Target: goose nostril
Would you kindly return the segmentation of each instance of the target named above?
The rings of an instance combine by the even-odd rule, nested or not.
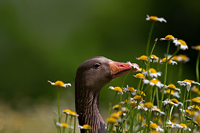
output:
[[[126,67],[123,65],[119,65],[119,67]]]

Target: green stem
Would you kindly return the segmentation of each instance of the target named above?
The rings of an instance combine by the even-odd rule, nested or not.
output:
[[[174,106],[172,106],[170,112],[168,120],[172,119],[171,118],[172,113]]]
[[[152,98],[153,86],[151,86],[150,89],[150,94],[149,92],[150,95],[149,102],[152,102]]]
[[[139,79],[138,87],[137,88],[137,93],[140,89],[140,87],[142,79]]]
[[[122,98],[123,94],[120,94],[120,106],[121,107]],[[119,108],[118,107],[118,111],[120,111],[120,108]]]
[[[133,117],[135,109],[133,109],[133,114],[132,112],[131,114],[132,110],[130,110],[130,131],[129,129],[130,133],[134,132],[133,131],[133,126],[134,122],[133,124],[134,120],[133,122]]]
[[[149,52],[148,52],[151,38],[154,26],[154,22],[155,23],[153,20],[152,24],[149,35],[146,49],[146,56],[150,55],[149,54]]]
[[[65,123],[67,123],[68,118],[68,114],[66,114]],[[65,133],[66,129],[65,127],[63,130],[63,133]]]
[[[148,122],[147,120],[148,126],[147,133],[149,133],[150,129],[151,114],[152,114],[152,113],[150,109],[148,109],[147,114]]]
[[[159,109],[159,100],[158,91],[158,87],[156,87],[156,93],[157,105]]]
[[[187,90],[187,88],[185,88],[185,90],[184,97],[182,102],[183,104],[181,117],[181,123],[183,120],[184,115],[183,117],[183,111],[185,107],[185,101]]]
[[[77,116],[75,116],[74,119],[74,133],[76,133],[76,122]]]
[[[60,110],[60,87],[58,87],[58,122],[61,123]],[[59,129],[60,133],[61,133],[61,127],[59,127]]]
[[[166,111],[165,109],[166,114],[165,115],[163,127],[166,127],[166,122],[168,118],[170,105],[166,105]],[[159,120],[159,119],[158,118],[158,120]]]
[[[189,94],[190,92],[190,98],[188,99],[192,100],[192,91],[190,90]],[[192,106],[192,102],[190,102],[190,106]]]
[[[113,128],[113,124],[111,122],[110,125],[109,133],[112,133]]]
[[[178,46],[176,50],[168,60],[170,60],[177,54],[180,49],[180,46]]]
[[[142,92],[144,87],[144,83],[142,83],[141,92]]]
[[[149,56],[150,58],[152,54],[156,45],[158,39],[156,38],[153,46],[150,54]]]
[[[199,66],[200,54],[200,50],[198,53],[196,65],[196,74],[197,82],[199,82]],[[198,88],[199,90],[199,85]]]
[[[172,41],[169,41],[168,43],[166,57],[165,67],[164,78],[164,85],[162,89],[162,95],[161,99],[160,108],[162,108],[162,102],[164,98],[164,92],[166,83],[167,75],[167,71],[168,59],[168,55],[170,46],[170,42]]]
[[[184,101],[185,103],[185,107],[183,109],[186,111],[187,106],[187,102],[185,102],[185,100],[188,99],[188,93],[190,92],[186,92],[186,98]],[[186,112],[184,114],[184,118],[185,118]]]
[[[72,124],[72,117],[74,116],[71,116],[70,119],[70,124],[69,124],[71,128]],[[68,132],[71,133],[72,130],[71,129],[70,127]],[[74,126],[74,128],[75,128],[75,127]]]
[[[136,121],[134,121],[133,129],[133,133],[134,132],[136,125],[137,123],[138,125],[140,112],[137,112],[136,115]],[[132,121],[133,121],[133,120],[132,119]],[[132,132],[131,131],[131,133],[132,133]]]
[[[155,94],[156,94],[156,90],[157,86],[153,91],[153,97],[151,102],[154,104]]]

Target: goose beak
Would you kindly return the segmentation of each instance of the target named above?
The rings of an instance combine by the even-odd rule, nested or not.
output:
[[[113,78],[115,78],[128,73],[129,72],[133,72],[139,69],[139,65],[135,63],[129,63],[131,62],[124,63],[112,61],[111,61],[108,63],[111,69],[111,74]]]

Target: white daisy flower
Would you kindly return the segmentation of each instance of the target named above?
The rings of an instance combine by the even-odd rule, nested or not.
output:
[[[200,85],[200,83],[196,82],[192,80],[185,79],[184,81],[178,81],[176,82],[182,86],[186,86],[187,87],[187,91],[189,91],[191,87],[192,84],[195,84]]]
[[[115,91],[119,93],[117,94],[123,94],[121,87],[117,86],[118,87],[109,86],[109,88],[107,88]]]
[[[159,57],[155,56],[157,55],[152,54],[150,58],[150,62],[153,62],[154,63],[159,61]]]
[[[159,80],[154,78],[154,79],[149,80],[145,79],[143,80],[144,84],[150,84],[151,86],[155,86],[155,85],[160,88],[161,88],[165,85],[163,84],[162,84]]]
[[[172,57],[172,60],[179,62],[184,62],[185,63],[189,61],[191,59],[189,58],[185,55],[179,54],[180,55],[176,55]],[[169,58],[169,55],[168,56]],[[170,55],[170,57],[171,57],[171,56]]]
[[[167,22],[164,18],[159,18],[156,16],[150,16],[148,14],[146,20],[149,21],[151,20],[156,21],[168,23]]]
[[[161,76],[161,72],[157,72],[154,68],[150,68],[149,70],[142,73],[142,74],[146,76],[146,75],[150,74],[148,75],[153,78],[158,78],[156,77]]]
[[[168,64],[173,64],[171,65],[177,64],[177,62],[172,60],[169,60],[169,56],[168,58],[167,61],[168,59]],[[160,63],[165,63],[166,62],[166,58],[162,58],[164,59],[160,60]]]
[[[183,105],[183,103],[177,101],[179,100],[175,99],[171,99],[169,100],[167,99],[162,102],[164,106],[168,104],[178,107],[178,105],[184,106]]]
[[[164,87],[172,90],[179,91],[180,93],[180,89],[178,88],[173,84],[170,84],[167,86]]]
[[[153,130],[154,129],[159,132],[164,132],[164,130],[159,126],[155,123],[151,122],[150,126]]]
[[[69,83],[64,83],[64,82],[59,80],[55,82],[52,82],[48,80],[47,82],[48,82],[52,85],[60,87],[64,87],[65,88],[69,86],[71,86],[71,84]]]
[[[172,42],[176,45],[174,46],[178,46],[179,45],[181,50],[185,50],[189,48],[188,47],[185,41],[181,39],[176,40],[178,39],[176,39]]]
[[[153,106],[152,111],[154,111],[159,113],[163,115],[165,115],[165,112],[163,112],[158,108],[156,107],[158,106]]]
[[[167,35],[167,36],[164,37],[166,38],[160,38],[161,42],[163,40],[169,40],[167,41],[171,40],[172,40],[172,41],[176,39],[177,38],[173,38],[175,37],[171,35]]]

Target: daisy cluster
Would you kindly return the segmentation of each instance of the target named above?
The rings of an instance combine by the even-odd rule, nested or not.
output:
[[[182,79],[183,68],[182,64],[190,61],[190,58],[183,54],[176,54],[180,51],[183,51],[189,49],[187,43],[183,40],[175,37],[169,34],[164,37],[159,39],[155,39],[155,43],[153,45],[151,50],[147,49],[151,46],[149,39],[147,43],[146,55],[142,55],[135,58],[141,63],[141,67],[137,70],[133,76],[134,80],[138,81],[138,84],[131,87],[128,84],[126,87],[112,86],[108,88],[114,91],[120,96],[120,101],[115,105],[114,105],[116,97],[114,99],[111,105],[110,110],[110,116],[107,120],[107,132],[141,132],[145,133],[154,132],[169,132],[167,133],[176,132],[193,132],[198,130],[200,125],[200,111],[199,107],[200,101],[200,93],[199,86],[200,86],[198,73],[200,72],[196,68],[197,74],[197,81],[189,79]],[[154,52],[155,44],[160,43],[164,43],[164,41],[167,42],[167,48],[166,53],[161,57],[157,56]],[[155,22],[161,22],[168,23],[164,18],[160,18],[156,16],[151,16],[147,15],[146,21],[152,21],[152,28]],[[192,46],[192,50],[193,49],[200,51],[200,45],[196,46]],[[176,51],[173,52],[169,47],[176,47]],[[173,67],[178,68],[178,71],[174,70]],[[197,59],[197,67],[199,60],[199,56]],[[150,40],[152,29],[149,35]],[[175,77],[178,81],[174,81]]]
[[[122,83],[122,87],[118,86],[109,86],[108,89],[115,92],[114,100],[110,103],[109,116],[107,119],[107,133],[114,133],[127,132],[131,133],[135,132],[150,133],[158,133],[163,132],[167,133],[176,132],[199,132],[200,128],[200,108],[199,71],[200,49],[200,45],[190,47],[198,52],[196,67],[196,81],[191,79],[183,79],[183,63],[189,62],[190,58],[183,54],[176,54],[180,51],[190,49],[185,41],[170,34],[160,39],[155,39],[152,49],[148,48],[152,45],[150,43],[152,32],[154,27],[154,23],[160,22],[168,23],[165,19],[161,17],[147,15],[146,21],[151,21],[152,24],[146,48],[146,55],[141,55],[136,58],[141,64],[133,76],[133,80],[137,81],[138,83],[131,86],[128,85],[124,88],[124,82]],[[69,109],[63,110],[63,115],[65,115],[65,120],[61,123],[60,104],[60,88],[70,87],[71,83],[65,83],[59,80],[55,82],[47,81],[52,85],[58,87],[58,112],[54,113],[59,117],[54,122],[59,132],[67,133],[76,132],[76,120],[79,115]],[[162,55],[164,57],[158,56],[153,52],[157,43],[164,43],[167,42],[166,54]],[[84,125],[79,125],[78,127],[88,133],[92,127],[86,124]],[[172,52],[171,47],[176,47],[176,51]],[[116,100],[119,95],[119,101],[116,102]],[[173,67],[179,68],[177,70],[173,68]],[[133,68],[138,67],[133,65]],[[128,63],[132,65],[129,61]]]

